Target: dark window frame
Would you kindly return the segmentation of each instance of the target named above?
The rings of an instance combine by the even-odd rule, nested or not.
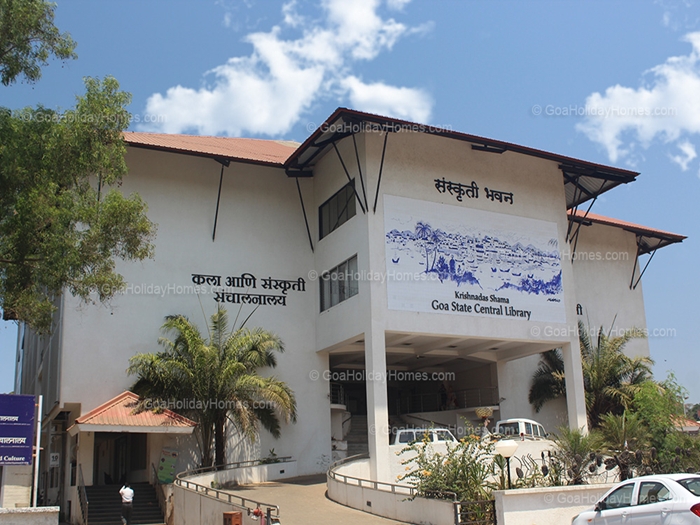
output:
[[[357,253],[326,272],[321,275],[320,292],[320,311],[323,312],[343,302],[359,293],[358,281],[354,278],[358,270],[357,261]]]
[[[352,179],[322,204],[318,209],[319,241],[337,229],[357,214],[357,206],[356,202],[357,198],[355,188],[355,180]],[[324,220],[324,212],[326,212],[326,216]]]
[[[605,510],[610,510],[631,507],[635,492],[635,483],[631,482],[623,485],[617,488],[609,494],[604,500],[606,505]],[[618,493],[620,493],[624,490],[631,489],[628,499],[620,500],[616,500],[615,496],[620,497]],[[615,504],[611,504],[611,498],[613,503]],[[622,493],[625,497],[626,494]]]

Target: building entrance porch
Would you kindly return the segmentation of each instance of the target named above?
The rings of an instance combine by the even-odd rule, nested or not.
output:
[[[514,413],[522,408],[522,400],[526,399],[531,373],[527,366],[518,366],[520,360],[529,367],[533,361],[524,359],[558,347],[564,347],[567,358],[571,358],[570,345],[561,341],[530,341],[430,335],[410,333],[385,332],[378,350],[368,349],[363,334],[328,349],[331,392],[342,392],[346,401],[365,388],[366,412],[356,404],[333,405],[331,418],[344,423],[366,413],[367,437],[371,465],[376,457],[377,480],[383,480],[381,463],[390,460],[389,445],[391,433],[399,428],[441,426],[450,428],[457,437],[479,431],[483,423],[476,410],[484,407],[491,415],[491,427],[498,419],[532,416]],[[568,421],[585,420],[585,409]],[[338,434],[345,435],[347,428],[343,427],[343,432],[333,432],[336,440]],[[571,392],[578,392],[575,383],[571,385]],[[512,400],[505,400],[504,390]]]
[[[148,434],[142,433],[124,433],[96,432],[94,444],[93,477],[93,485],[104,485],[121,484],[148,479]]]

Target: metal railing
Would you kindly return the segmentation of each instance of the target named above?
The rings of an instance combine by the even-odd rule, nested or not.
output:
[[[495,500],[473,501],[459,501],[456,493],[449,491],[428,491],[423,496],[433,499],[439,499],[452,502],[454,511],[454,525],[496,525]],[[418,496],[418,491],[415,487],[365,479],[338,473],[336,469],[347,462],[369,458],[369,454],[359,454],[342,459],[332,463],[327,472],[328,478],[343,484],[408,496],[411,499]]]
[[[397,410],[399,414],[405,414],[413,412],[430,412],[444,410],[453,410],[470,408],[474,408],[482,406],[494,406],[499,405],[500,400],[497,386],[488,388],[475,388],[458,390],[453,392],[441,393],[436,392],[419,394],[405,395],[401,395],[397,402]]]
[[[347,406],[347,396],[342,384],[336,383],[330,383],[330,400],[331,404],[343,405]]]
[[[265,464],[270,464],[265,459],[236,462],[222,465],[217,465],[192,470],[181,473],[176,476],[174,483],[183,488],[236,506],[245,509],[249,515],[254,509],[266,508],[269,514],[279,518],[280,510],[278,505],[263,502],[200,484],[196,482],[188,480],[184,478],[211,472],[216,472]],[[280,457],[275,459],[275,463],[283,463],[292,461],[292,457]]]
[[[164,491],[163,487],[160,481],[158,476],[158,472],[153,462],[151,465],[152,467],[154,479],[153,485],[155,490],[158,501],[159,506],[164,517],[166,513],[166,503]]]
[[[85,487],[84,479],[82,471],[82,466],[80,463],[78,466],[78,497],[80,505],[82,520],[83,525],[88,525],[88,502],[87,493]]]
[[[494,500],[480,500],[478,501],[465,501],[455,502],[454,506],[455,510],[455,525],[497,525],[495,502]]]
[[[357,486],[363,488],[369,488],[375,490],[397,494],[407,495],[413,498],[417,493],[416,489],[407,485],[402,485],[365,479],[337,473],[335,469],[348,462],[360,459],[368,459],[370,454],[364,453],[341,459],[331,464],[327,473],[327,477],[331,479],[347,485]]]

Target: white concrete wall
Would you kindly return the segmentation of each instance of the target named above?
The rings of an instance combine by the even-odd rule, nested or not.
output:
[[[21,508],[15,509],[0,508],[0,524],[15,525],[58,525],[59,521],[59,517],[60,507],[55,506],[51,507]]]
[[[378,490],[370,483],[355,484],[352,481],[346,484],[328,477],[328,498],[336,502],[372,514],[403,522],[424,525],[454,525],[454,507],[452,503],[440,500],[417,497],[412,500],[408,500],[406,492],[400,489],[396,492],[384,490]]]
[[[278,334],[285,343],[286,352],[278,356],[278,368],[264,373],[280,375],[293,389],[298,401],[298,424],[283,425],[284,440],[276,440],[263,431],[253,454],[265,456],[272,447],[279,456],[293,456],[300,461],[300,474],[324,471],[330,459],[330,417],[326,382],[309,380],[309,371],[327,369],[327,357],[316,354],[314,332],[318,293],[315,282],[309,280],[308,272],[314,265],[295,184],[280,170],[234,163],[225,169],[217,229],[216,242],[211,242],[219,179],[220,165],[213,160],[130,148],[127,155],[130,172],[122,187],[124,193],[138,192],[149,204],[149,219],[158,224],[155,259],[137,263],[119,263],[117,269],[134,288],[114,298],[108,306],[84,306],[73,300],[66,300],[61,395],[63,402],[81,403],[82,414],[129,388],[136,378],[125,375],[129,358],[139,352],[157,352],[161,326],[166,315],[185,314],[206,334],[205,325],[218,306],[211,293],[199,297],[191,293],[178,294],[176,288],[164,294],[153,293],[153,286],[192,286],[192,273],[236,276],[248,271],[258,278],[257,288],[251,293],[270,293],[260,288],[262,278],[295,279],[303,277],[307,284],[305,292],[288,291],[287,306],[261,306],[247,323],[249,327],[261,326]],[[225,304],[232,324],[239,313],[239,305]],[[240,308],[239,324],[253,311],[251,304]],[[247,459],[233,446],[229,460]],[[309,194],[312,181],[300,180],[303,191]]]
[[[2,469],[2,475],[0,495],[0,507],[7,508],[29,507],[31,505],[32,483],[32,465],[5,465]]]
[[[285,462],[266,464],[253,466],[205,473],[187,477],[187,481],[209,487],[213,484],[220,486],[233,483],[243,485],[261,483],[277,480],[294,478],[298,476],[298,462],[294,461],[287,461]]]
[[[260,521],[252,519],[248,514],[246,509],[223,500],[219,500],[212,496],[186,489],[175,484],[173,487],[173,525],[201,525],[218,524],[223,523],[223,514],[226,512],[242,512],[243,525],[259,525]]]
[[[376,215],[370,214],[370,240],[373,249],[383,254],[385,244],[383,195],[391,195],[521,217],[525,217],[557,223],[559,246],[564,246],[568,224],[562,175],[556,162],[510,152],[499,155],[472,150],[469,143],[416,133],[396,133],[389,135]],[[440,335],[464,335],[512,340],[533,341],[542,340],[530,329],[535,325],[544,328],[544,324],[512,319],[507,319],[387,310],[387,330]],[[493,202],[485,198],[456,200],[454,196],[436,191],[434,179],[443,177],[447,180],[467,184],[476,181],[482,189],[487,186],[514,193],[514,205]],[[379,134],[368,134],[366,138],[368,186],[373,194],[376,187],[383,142]],[[572,270],[568,261],[562,260],[563,282],[567,322],[575,321],[575,304]],[[382,296],[378,303],[386,305],[386,287]],[[382,265],[376,265],[380,269],[386,269],[385,257],[381,258]],[[560,342],[570,342],[569,337],[560,337]]]
[[[367,243],[367,215],[363,214],[360,205],[356,202],[356,215],[319,241],[319,207],[349,182],[336,153],[332,151],[319,161],[314,170],[313,187],[313,200],[305,200],[315,249],[314,256],[314,268],[319,276],[356,254],[358,261],[358,271],[368,271],[370,264]],[[323,312],[320,311],[320,298],[319,281],[315,281],[315,307],[313,312],[317,313],[316,332],[317,336],[316,345],[317,350],[323,350],[350,339],[361,339],[368,327],[367,310],[369,303],[369,284],[366,280],[359,282],[359,294]],[[362,198],[362,192],[352,139],[340,141],[338,147],[350,175],[355,181],[355,189]],[[358,147],[362,148],[363,140],[358,136]],[[362,162],[365,155],[360,156]]]
[[[121,189],[126,193],[139,192],[149,205],[148,215],[158,226],[155,259],[136,263],[119,262],[117,268],[131,286],[124,295],[118,295],[107,305],[83,305],[67,296],[63,313],[61,384],[61,404],[75,404],[83,414],[128,388],[136,379],[125,374],[129,358],[139,352],[157,352],[160,329],[166,315],[185,314],[203,329],[217,306],[211,294],[178,293],[177,288],[192,286],[192,273],[233,276],[248,272],[257,276],[259,294],[261,278],[306,279],[306,292],[288,292],[286,307],[260,307],[247,326],[261,326],[280,335],[287,347],[273,372],[292,387],[300,404],[297,425],[283,425],[280,441],[263,432],[254,444],[229,431],[229,461],[266,457],[272,448],[278,456],[294,456],[300,475],[324,471],[331,460],[331,421],[327,383],[322,374],[328,367],[328,351],[359,340],[358,351],[367,351],[366,367],[381,372],[386,369],[384,335],[388,331],[437,336],[456,336],[570,346],[575,350],[567,366],[577,371],[576,304],[582,303],[594,323],[609,324],[608,317],[625,310],[618,322],[640,326],[644,318],[641,288],[622,297],[634,260],[607,269],[561,259],[566,323],[554,323],[388,310],[386,283],[362,280],[358,295],[321,313],[318,275],[357,254],[359,271],[385,272],[384,196],[396,196],[556,223],[559,247],[565,250],[568,224],[562,175],[557,162],[511,152],[499,155],[472,150],[470,143],[418,133],[393,133],[389,135],[376,214],[373,210],[384,137],[374,132],[356,136],[369,208],[365,214],[357,203],[357,215],[324,238],[319,240],[318,207],[348,182],[334,150],[318,161],[312,178],[299,179],[315,251],[310,248],[295,181],[287,177],[281,169],[233,163],[225,169],[215,242],[211,241],[221,166],[212,159],[130,148],[126,157],[131,171]],[[551,430],[567,420],[581,420],[583,399],[575,399],[565,412],[563,403],[552,404],[542,414],[533,414],[526,397],[538,356],[520,357],[535,350],[514,349],[509,354],[482,356],[490,373],[465,373],[454,385],[455,390],[475,385],[468,376],[492,385],[497,377],[502,400],[500,417],[532,417]],[[443,177],[449,181],[478,184],[514,193],[514,205],[500,204],[481,198],[457,202],[452,195],[435,191],[434,179]],[[389,456],[386,434],[386,385],[369,385],[368,403],[378,408],[368,427],[375,429],[373,445],[385,461]],[[582,229],[578,250],[611,248],[633,250],[633,235],[606,230],[599,236],[594,227]],[[347,137],[337,145],[364,204],[352,139]],[[89,443],[83,442],[79,453],[87,483],[92,482],[92,459]],[[238,305],[227,304],[232,322],[239,311]],[[630,345],[630,352],[642,354],[649,348]],[[253,311],[252,306],[242,306],[240,320]],[[149,463],[158,455],[159,444],[150,450]],[[181,465],[192,466],[193,457],[183,458]],[[589,286],[594,277],[601,285]]]
[[[575,319],[583,322],[593,342],[601,325],[607,334],[613,327],[612,336],[621,335],[624,331],[636,328],[643,331],[647,329],[641,281],[634,291],[629,288],[637,247],[634,233],[610,226],[595,224],[581,227],[576,253],[572,254],[573,245],[562,254],[573,261],[576,301],[583,307],[583,313]],[[565,399],[547,402],[539,413],[535,412],[527,400],[532,377],[539,364],[539,356],[531,356],[499,364],[499,394],[507,399],[501,402],[502,418],[516,417],[533,419],[543,424],[550,433],[567,424]],[[648,338],[632,339],[624,349],[628,356],[649,356]],[[577,338],[577,322],[566,327]],[[639,275],[639,268],[636,269],[635,280]],[[552,327],[550,333],[555,333],[556,327]]]
[[[468,143],[411,133],[398,133],[389,135],[376,215],[368,214],[370,250],[378,255],[372,267],[383,271],[386,267],[384,251],[385,241],[383,195],[392,195],[553,222],[557,225],[559,249],[565,249],[568,224],[562,175],[556,162],[509,152],[499,155],[472,150]],[[577,336],[567,328],[576,325],[576,297],[573,270],[570,260],[561,258],[566,323],[549,323],[419,312],[387,310],[386,286],[374,289],[379,293],[371,299],[377,313],[388,331],[437,335],[478,337],[489,339],[546,343],[553,347],[568,345],[578,348]],[[531,411],[527,402],[531,365],[524,368],[522,356],[506,369],[504,363],[516,356],[516,351],[510,356],[491,356],[492,362],[499,360],[499,395],[503,399],[500,417],[521,417]],[[484,185],[514,192],[514,205],[504,205],[484,199],[464,199],[461,203],[448,193],[436,192],[434,180],[442,177],[446,180],[468,184],[475,180],[483,190]],[[371,195],[376,187],[383,142],[379,134],[368,134],[365,139],[367,155],[366,172]],[[565,412],[575,426],[585,425],[585,409],[582,395],[575,399],[572,394],[570,404],[577,409]],[[580,370],[580,361],[576,352],[572,354],[574,370]],[[556,417],[544,417],[547,425],[554,426]],[[537,357],[533,355],[529,360],[536,367]]]
[[[605,485],[589,485],[558,487],[549,487],[529,489],[518,489],[503,491],[494,491],[497,515],[497,524],[502,525],[560,525],[570,523],[572,518],[582,511],[593,507],[595,503],[613,484]]]
[[[578,317],[586,326],[593,342],[599,329],[603,327],[606,334],[612,328],[612,337],[636,328],[643,331],[647,328],[641,281],[633,291],[630,286],[637,250],[635,234],[615,227],[598,224],[581,227],[574,264],[574,271],[577,301],[583,307],[583,314]],[[625,353],[630,356],[649,356],[649,345],[647,339],[633,339],[625,346]],[[635,282],[639,276],[639,264],[635,272]]]
[[[542,424],[547,432],[556,434],[557,429],[568,424],[568,413],[565,399],[563,398],[545,403],[540,412],[536,412],[528,400],[532,378],[539,365],[540,355],[536,355],[498,364],[499,393],[503,400],[501,404],[500,419],[519,418],[532,419]]]

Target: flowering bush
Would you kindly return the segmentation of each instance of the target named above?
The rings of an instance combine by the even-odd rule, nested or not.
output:
[[[477,501],[491,498],[491,490],[487,482],[491,475],[492,445],[471,437],[467,437],[454,444],[448,444],[444,454],[436,451],[428,440],[418,441],[404,448],[399,454],[404,454],[411,450],[415,455],[401,462],[406,466],[406,473],[398,479],[407,483],[417,489],[417,496],[465,501]]]

